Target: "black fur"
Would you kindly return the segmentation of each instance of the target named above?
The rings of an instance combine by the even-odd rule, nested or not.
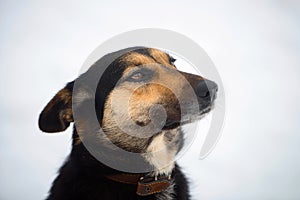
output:
[[[76,142],[79,137],[75,125],[73,131],[73,141],[71,153],[68,157],[63,166],[60,168],[59,173],[50,190],[47,200],[133,200],[138,199],[143,200],[158,199],[159,194],[155,194],[143,197],[136,194],[137,185],[123,184],[108,179],[104,176],[110,174],[123,173],[107,166],[101,163],[91,155],[82,143],[77,144]],[[123,50],[109,55],[105,56],[94,64],[86,73],[79,77],[82,80],[86,79],[91,84],[97,83],[98,85],[95,92],[95,104],[98,120],[101,125],[104,104],[107,96],[114,87],[117,81],[120,77],[125,67],[120,63],[117,60],[110,64],[108,68],[104,73],[100,81],[92,79],[97,78],[96,74],[103,70],[100,65],[108,62],[124,54]],[[189,193],[187,180],[179,167],[176,164],[172,174],[174,178],[174,192],[172,195],[174,199],[183,200],[189,199]],[[46,125],[48,121],[43,121],[43,114],[40,115],[40,127],[44,127],[43,131],[52,130],[61,130],[62,128],[49,127]],[[72,93],[74,82],[70,82],[65,88],[71,93]],[[147,51],[143,50],[139,50],[138,52],[149,56]],[[59,108],[54,107],[54,109],[62,109],[63,105],[59,104]],[[133,47],[124,51],[126,52],[133,49]],[[57,116],[58,111],[54,110]],[[54,126],[52,123],[48,126]]]
[[[114,200],[133,200],[137,199],[144,200],[157,199],[155,194],[153,195],[143,197],[136,195],[136,185],[132,185],[115,182],[104,177],[106,174],[122,173],[108,167],[102,164],[91,155],[85,148],[83,144],[78,145],[74,145],[70,155],[65,163],[61,168],[58,176],[53,183],[48,200]],[[187,181],[184,175],[176,164],[176,166],[173,172],[175,187],[174,199],[183,200],[189,199]],[[74,128],[73,138],[78,137]]]

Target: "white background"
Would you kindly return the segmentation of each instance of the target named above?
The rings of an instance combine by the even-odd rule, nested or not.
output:
[[[40,1],[0,1],[0,84],[1,91],[0,108],[1,130],[0,139],[0,200],[16,200],[21,199],[36,200],[44,198],[57,171],[70,149],[71,129],[63,133],[52,135],[42,133],[37,126],[38,115],[42,108],[65,83],[74,79],[77,75],[82,63],[93,50],[104,41],[121,32],[148,27],[169,29],[184,34],[202,46],[214,62],[223,80],[226,96],[226,118],[221,139],[212,153],[205,160],[198,160],[201,144],[198,139],[180,162],[191,181],[193,198],[206,200],[223,199],[275,199],[300,199],[300,169],[299,155],[300,145],[300,109],[299,100],[300,50],[299,1],[288,0],[216,1],[154,1]]]

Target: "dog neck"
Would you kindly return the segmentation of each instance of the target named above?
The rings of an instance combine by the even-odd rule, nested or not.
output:
[[[116,174],[106,175],[105,177],[113,181],[121,183],[126,184],[136,185],[137,188],[136,193],[140,196],[146,196],[163,192],[169,189],[169,188],[173,183],[174,181],[170,174],[168,177],[164,176],[154,177],[148,176],[144,174],[131,174],[119,173],[121,174]]]
[[[143,153],[140,153],[141,159],[145,162],[144,164],[148,163],[150,172],[149,174],[154,177],[161,176],[167,176],[171,175],[173,169],[175,164],[175,157],[178,151],[181,149],[182,145],[183,137],[180,128],[175,128],[177,129],[164,130],[157,134],[152,137],[145,149]],[[73,136],[73,147],[79,146],[77,145],[79,144],[83,146],[75,128]],[[107,147],[108,155],[114,155],[114,159],[118,159],[119,155],[113,150]],[[124,158],[119,158],[123,162],[124,162]],[[81,153],[83,152],[78,152]]]
[[[154,168],[153,176],[158,176],[162,175],[164,176],[168,176],[171,174],[174,167],[175,160],[175,156],[177,152],[177,148],[171,144],[168,143],[168,135],[170,134],[174,134],[174,135],[178,134],[177,131],[173,130],[168,130],[170,131],[163,131],[159,134],[153,137],[152,140],[148,146],[146,150],[146,152],[143,156]]]
[[[91,174],[95,178],[99,178],[104,177],[115,182],[132,185],[136,185],[136,193],[141,196],[145,196],[153,194],[164,195],[173,193],[173,179],[172,174],[175,164],[175,155],[179,149],[177,140],[182,140],[176,137],[181,134],[179,130],[166,130],[152,137],[152,138],[144,153],[141,154],[143,159],[152,166],[152,170],[147,173],[138,174],[132,173],[125,173],[111,168],[103,164],[93,157],[86,149],[80,139],[75,128],[73,136],[73,147],[71,157],[77,159],[78,163],[82,163],[85,175]],[[114,151],[108,153],[108,155],[113,155]],[[86,161],[90,164],[85,165]],[[116,155],[114,158],[118,159]]]

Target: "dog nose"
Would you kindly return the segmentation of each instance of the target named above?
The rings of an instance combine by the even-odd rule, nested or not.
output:
[[[211,101],[214,100],[215,97],[218,90],[218,86],[215,82],[208,80],[203,80],[199,82],[196,87],[196,94],[199,98],[210,99]]]

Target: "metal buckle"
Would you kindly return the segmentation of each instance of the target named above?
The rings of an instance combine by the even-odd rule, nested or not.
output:
[[[170,173],[167,177],[168,180],[171,180],[172,179],[172,175]],[[155,181],[159,180],[158,179],[158,175],[155,175],[154,178]],[[140,181],[144,180],[146,176],[144,176],[140,178]]]

